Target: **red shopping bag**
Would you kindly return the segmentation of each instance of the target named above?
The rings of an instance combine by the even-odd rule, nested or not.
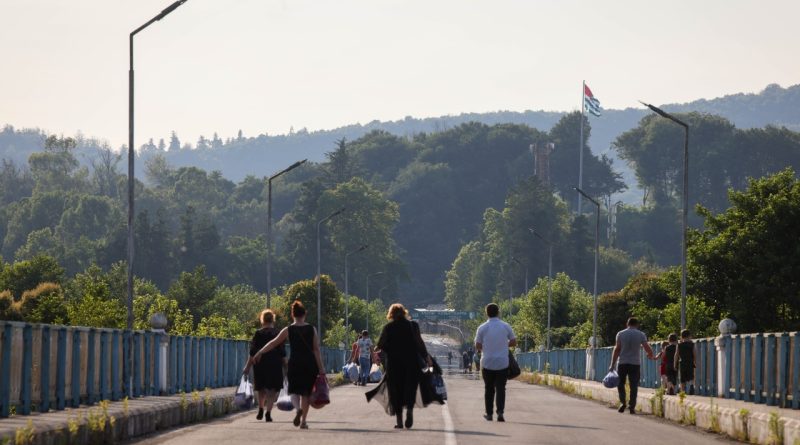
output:
[[[313,388],[310,400],[311,407],[318,409],[330,403],[330,391],[326,376],[322,374],[318,376]]]

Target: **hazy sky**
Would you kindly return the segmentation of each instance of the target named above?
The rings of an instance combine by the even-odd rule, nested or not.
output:
[[[233,136],[241,128],[246,135],[286,133],[289,128],[327,129],[358,122],[500,110],[571,110],[579,107],[581,81],[585,78],[606,109],[634,106],[639,98],[655,103],[680,102],[740,92],[758,92],[771,82],[786,86],[800,83],[800,39],[797,34],[800,1],[677,0],[669,2],[634,0],[483,0],[190,0],[162,21],[156,23],[136,37],[137,147],[150,138],[166,138],[173,129],[183,141],[195,143],[199,135]],[[128,34],[168,5],[171,0],[0,0],[0,124],[41,128],[52,132],[100,137],[117,146],[127,141],[127,100]]]

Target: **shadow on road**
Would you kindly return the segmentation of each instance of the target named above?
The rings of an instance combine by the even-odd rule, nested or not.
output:
[[[401,430],[394,429],[390,427],[392,429],[382,430],[367,429],[345,428],[315,428],[315,431],[322,431],[355,433],[374,434],[378,433],[387,434],[395,434],[400,432]],[[474,431],[455,430],[452,432],[458,435],[462,435],[502,437],[508,437],[508,436],[500,434],[486,432]],[[440,429],[423,429],[413,428],[410,430],[403,430],[401,431],[414,432],[414,431],[421,432],[445,433],[445,431]]]
[[[596,430],[601,430],[601,428],[574,425],[552,424],[534,423],[522,422],[506,421],[506,423],[511,424],[525,425],[532,426],[542,427],[557,428],[577,429]]]

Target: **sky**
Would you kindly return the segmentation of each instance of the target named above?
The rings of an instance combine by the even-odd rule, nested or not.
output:
[[[676,0],[669,2],[621,0],[189,0],[171,14],[135,36],[136,147],[152,138],[167,138],[173,129],[184,142],[195,142],[200,135],[232,137],[241,129],[246,136],[287,133],[290,128],[329,129],[353,123],[503,110],[578,110],[582,83],[585,79],[605,109],[635,107],[638,99],[657,104],[683,102],[741,92],[757,92],[773,82],[786,87],[800,82],[800,41],[796,34],[800,3],[796,0]],[[0,0],[0,124],[42,128],[48,132],[101,138],[117,148],[127,142],[128,34],[167,6],[171,0]]]

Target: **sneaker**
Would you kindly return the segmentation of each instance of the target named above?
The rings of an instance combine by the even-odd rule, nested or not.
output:
[[[265,420],[265,422],[273,422],[273,420],[269,411],[267,411],[264,418]]]
[[[497,422],[505,422],[505,420],[502,414],[498,414],[497,418]]]
[[[302,413],[302,410],[297,410],[296,413],[296,415],[293,421],[293,425],[297,427],[298,426],[300,426]]]
[[[259,408],[256,418],[258,420],[262,420],[264,416],[264,412],[263,408]]]
[[[625,409],[626,409],[626,405],[625,404],[621,404],[618,409],[619,414],[620,413],[624,413]]]
[[[483,418],[488,421],[492,421],[492,415],[490,414],[485,414],[484,413]]]
[[[636,414],[635,411],[635,407],[630,407],[629,412],[632,415]]]

